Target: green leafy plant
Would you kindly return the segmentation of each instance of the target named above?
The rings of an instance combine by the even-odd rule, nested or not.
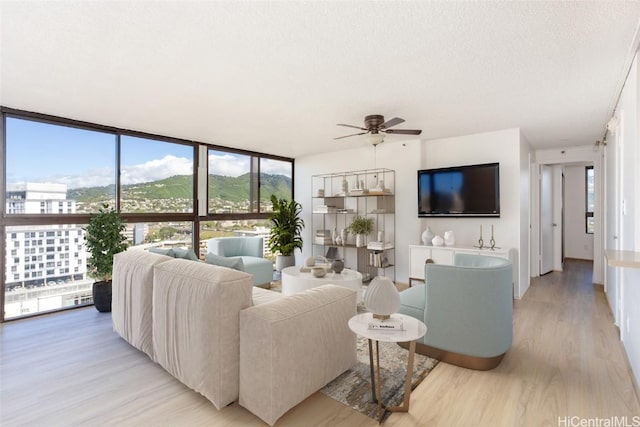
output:
[[[300,216],[302,210],[302,206],[294,200],[288,201],[282,198],[278,199],[275,195],[271,195],[271,199],[273,210],[269,218],[272,224],[272,226],[268,244],[272,253],[278,253],[285,256],[291,255],[296,248],[302,249],[303,241],[301,235],[304,226],[304,222]]]
[[[353,234],[360,234],[367,235],[372,232],[374,224],[373,218],[369,218],[358,215],[353,219],[351,224],[347,227],[349,231]]]
[[[91,216],[87,227],[85,229],[85,240],[90,257],[87,262],[89,270],[89,275],[99,281],[106,281],[110,280],[112,276],[113,262],[114,255],[125,250],[128,246],[124,232],[126,227],[121,215],[113,209],[109,209],[109,205],[104,203],[97,213]]]

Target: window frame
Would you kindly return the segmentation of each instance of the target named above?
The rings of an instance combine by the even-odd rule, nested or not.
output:
[[[595,230],[589,231],[589,218],[594,218],[594,213],[595,207],[590,212],[589,207],[589,178],[590,170],[593,175],[595,166],[591,165],[589,166],[585,166],[585,233],[589,235],[593,235]],[[595,175],[593,176],[594,180],[594,186],[595,184]],[[593,191],[595,194],[595,187]]]
[[[7,213],[6,184],[6,121],[8,117],[39,122],[54,125],[71,127],[85,130],[112,133],[116,136],[114,165],[116,173],[115,186],[115,209],[121,212],[121,136],[129,136],[192,146],[194,151],[193,160],[193,210],[188,213],[177,212],[121,213],[124,220],[131,223],[152,222],[191,222],[193,226],[193,248],[200,248],[200,221],[256,219],[268,219],[269,212],[259,212],[259,167],[255,183],[257,190],[252,190],[251,194],[258,207],[255,212],[214,214],[199,215],[198,205],[199,199],[198,165],[200,165],[200,147],[205,147],[208,154],[208,149],[251,156],[259,165],[259,159],[264,158],[291,162],[291,198],[293,198],[295,187],[295,159],[291,158],[211,144],[203,142],[170,137],[61,117],[0,106],[0,130],[2,157],[0,176],[0,273],[4,277],[6,265],[6,227],[14,226],[74,224],[87,224],[92,213],[56,214],[31,214]],[[0,323],[6,322],[4,315],[5,293],[3,278],[0,290]],[[10,319],[10,321],[46,314],[42,312]],[[208,164],[207,164],[205,181],[208,189]],[[208,191],[204,201],[208,205]]]

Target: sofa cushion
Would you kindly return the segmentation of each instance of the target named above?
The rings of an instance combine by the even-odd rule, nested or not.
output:
[[[129,250],[116,254],[114,258],[112,281],[112,315],[113,330],[133,346],[145,353],[155,361],[153,349],[153,333],[152,310],[154,265],[173,260],[170,256],[163,255],[131,247]]]
[[[175,253],[172,248],[167,248],[153,247],[148,249],[149,252],[163,255],[168,256],[175,258]]]
[[[175,259],[156,266],[154,273],[153,308],[153,342],[156,360],[160,365],[182,383],[200,393],[220,409],[237,399],[239,387],[239,311],[251,306],[253,285],[251,276],[247,273],[198,262],[193,262],[182,259]]]
[[[172,248],[175,258],[185,259],[195,261],[199,261],[199,259],[195,253],[192,249],[174,248]]]
[[[325,285],[290,296],[283,297],[272,302],[256,305],[240,312],[240,404],[272,426],[283,414],[356,363],[356,338],[348,326],[348,320],[356,314],[357,291],[333,285]]]
[[[206,256],[205,261],[206,263],[223,267],[231,268],[240,271],[245,271],[243,259],[239,257],[225,257],[217,255],[209,252]]]

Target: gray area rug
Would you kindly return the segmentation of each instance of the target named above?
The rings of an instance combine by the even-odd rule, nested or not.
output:
[[[372,401],[368,345],[368,339],[358,336],[357,343],[357,364],[320,390],[324,394],[374,419],[378,419],[378,405]],[[380,366],[382,401],[386,406],[394,406],[402,404],[407,365],[408,351],[393,343],[380,342]],[[416,386],[423,380],[436,365],[439,361],[416,353],[414,362],[412,383]],[[389,416],[391,412],[385,411],[384,419]],[[375,342],[373,346],[375,358]]]

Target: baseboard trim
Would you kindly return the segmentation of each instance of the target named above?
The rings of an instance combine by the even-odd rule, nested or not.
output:
[[[494,357],[486,358],[470,356],[439,349],[420,343],[416,343],[416,347],[415,351],[420,354],[433,358],[446,363],[473,370],[484,371],[490,370],[495,368],[500,364],[506,353]],[[409,343],[398,343],[402,348],[409,349]]]

